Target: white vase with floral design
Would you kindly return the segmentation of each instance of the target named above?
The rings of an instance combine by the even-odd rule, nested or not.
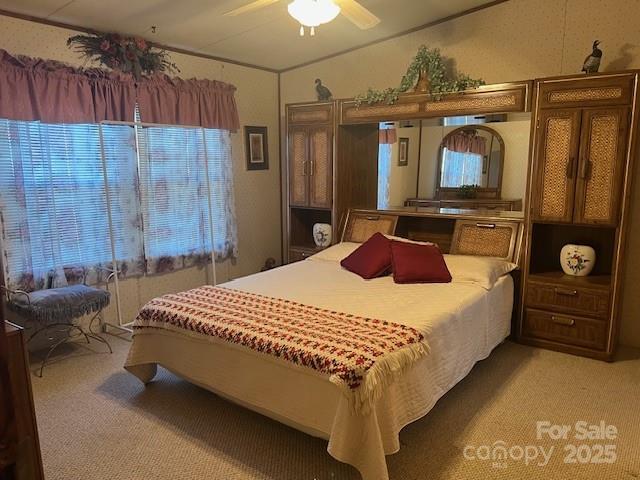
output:
[[[330,224],[320,223],[316,223],[313,227],[313,236],[316,246],[321,247],[327,247],[331,245],[332,235],[332,228]]]
[[[567,244],[562,249],[560,255],[560,263],[565,274],[576,276],[585,276],[589,275],[595,266],[596,256],[595,251],[592,247],[583,245]]]

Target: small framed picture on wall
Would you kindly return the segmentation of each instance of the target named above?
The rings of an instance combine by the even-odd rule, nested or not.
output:
[[[268,152],[267,127],[249,126],[245,126],[245,142],[246,154],[247,170],[268,170]]]
[[[407,166],[408,164],[409,142],[409,138],[405,137],[400,137],[399,140],[398,162],[398,166]]]

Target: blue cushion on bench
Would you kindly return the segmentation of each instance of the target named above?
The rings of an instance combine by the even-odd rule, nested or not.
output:
[[[13,295],[10,304],[11,309],[22,315],[35,320],[48,322],[65,321],[91,313],[100,311],[110,303],[110,292],[85,285],[74,285],[64,287],[41,290],[29,293],[28,299],[25,295]]]

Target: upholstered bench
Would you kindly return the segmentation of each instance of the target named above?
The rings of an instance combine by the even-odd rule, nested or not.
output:
[[[39,376],[42,376],[44,367],[53,351],[59,346],[71,338],[70,331],[75,330],[90,343],[90,339],[94,339],[106,345],[112,353],[111,346],[103,336],[93,330],[93,324],[110,301],[110,292],[82,284],[74,285],[56,288],[52,288],[30,292],[8,290],[8,304],[9,308],[25,319],[35,322],[35,330],[29,338],[29,342],[40,333],[54,327],[62,327],[67,329],[66,335],[52,344],[48,350],[41,364]],[[86,329],[78,322],[73,321],[78,318],[94,313]]]

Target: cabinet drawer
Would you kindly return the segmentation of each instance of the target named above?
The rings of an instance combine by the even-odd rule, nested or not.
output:
[[[598,318],[607,319],[609,312],[609,291],[604,289],[592,289],[586,288],[529,281],[527,285],[526,304],[529,307],[534,307],[574,314],[593,316]]]
[[[633,73],[620,75],[582,79],[571,81],[556,81],[542,82],[540,86],[540,108],[559,108],[612,105],[625,105],[631,103],[634,77]]]
[[[527,337],[547,340],[577,346],[600,350],[604,350],[606,346],[607,332],[607,322],[575,316],[564,315],[526,308],[522,334]]]
[[[405,206],[411,206],[427,208],[432,207],[439,208],[441,203],[439,200],[417,199],[409,199],[405,201]]]
[[[440,208],[457,209],[477,209],[478,207],[475,202],[462,201],[448,200],[444,200],[440,202]]]
[[[511,205],[510,203],[478,203],[475,208],[482,210],[512,210]]]

